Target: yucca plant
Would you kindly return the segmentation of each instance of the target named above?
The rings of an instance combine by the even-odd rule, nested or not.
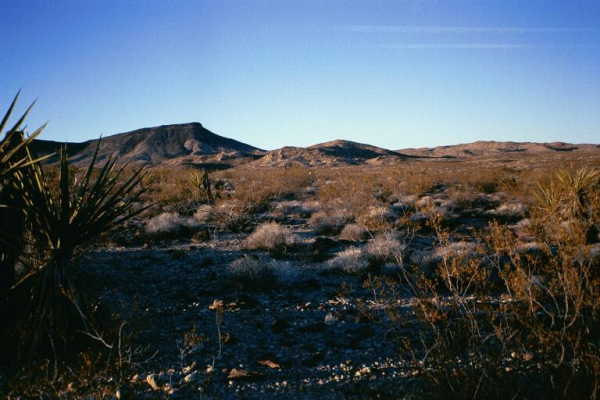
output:
[[[548,183],[538,185],[538,189],[535,193],[537,202],[536,213],[540,215],[540,220],[545,222],[545,230],[551,235],[550,239],[555,240],[559,237],[568,236],[570,240],[581,240],[586,243],[599,241],[598,234],[600,230],[600,170],[588,167],[584,167],[573,171],[567,170],[559,170]]]
[[[205,201],[209,204],[215,204],[215,199],[211,187],[211,183],[208,172],[207,170],[204,170],[203,174],[196,172],[193,173],[190,178],[190,182],[192,186],[198,194],[198,197]]]
[[[20,355],[29,360],[44,346],[56,355],[60,352],[59,343],[65,349],[75,332],[80,332],[107,345],[82,303],[80,293],[71,277],[74,260],[81,250],[99,236],[138,214],[147,208],[136,206],[145,190],[139,185],[145,172],[140,168],[125,178],[127,165],[116,167],[117,158],[109,157],[102,167],[97,168],[99,141],[89,166],[80,174],[75,173],[69,166],[67,154],[63,149],[60,153],[56,188],[42,164],[32,164],[16,174],[29,230],[35,234],[35,247],[41,250],[42,258],[40,265],[34,268],[15,285],[15,290],[26,291],[31,303],[20,326],[24,334],[19,347],[26,352]]]
[[[24,155],[24,149],[34,138],[40,134],[45,127],[45,124],[36,130],[25,139],[20,128],[34,104],[32,103],[14,125],[4,133],[4,137],[0,141],[0,179],[3,179],[10,175],[17,170],[31,164],[38,162],[42,159],[48,156],[35,159],[31,159]],[[7,111],[0,122],[0,134],[3,132],[13,111],[19,96],[18,92]]]
[[[15,173],[20,170],[44,158],[33,159],[27,155],[26,146],[45,128],[42,126],[26,138],[20,128],[33,105],[31,104],[13,126],[5,132],[0,141],[0,300],[5,297],[9,289],[14,283],[15,274],[14,269],[15,263],[22,249],[22,239],[24,228],[24,220],[21,210],[20,197],[14,186]],[[18,99],[18,92],[0,122],[0,136],[5,129]]]

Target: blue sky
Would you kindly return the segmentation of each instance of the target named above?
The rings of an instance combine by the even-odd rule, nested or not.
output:
[[[21,109],[37,97],[38,101],[27,123],[32,130],[46,121],[50,122],[42,139],[80,141],[149,126],[196,121],[215,132],[268,150],[286,145],[304,146],[340,138],[368,143],[392,149],[471,142],[477,140],[600,142],[600,3],[596,0],[363,0],[275,0],[271,1],[217,0],[174,1],[164,0],[70,0],[18,1],[0,0],[0,101],[4,110],[18,89],[22,89]]]

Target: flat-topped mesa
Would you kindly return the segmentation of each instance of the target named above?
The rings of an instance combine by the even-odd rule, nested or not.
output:
[[[313,167],[339,167],[355,165],[381,166],[402,163],[410,159],[444,159],[465,160],[483,158],[500,158],[508,156],[516,158],[546,154],[596,152],[600,151],[600,144],[573,144],[561,142],[544,143],[482,140],[470,143],[423,148],[402,149],[395,151],[367,144],[342,139],[338,139],[303,147],[287,146],[267,152],[251,145],[213,133],[198,122],[164,125],[139,129],[103,137],[99,154],[100,164],[111,155],[119,156],[119,162],[129,162],[140,165],[173,167],[182,166],[209,169],[222,169],[245,164],[249,167],[286,167],[290,166]],[[69,143],[41,140],[35,140],[32,146],[33,151],[40,155],[58,151],[62,146],[66,147],[72,163],[78,166],[83,166],[90,162],[98,141],[97,139],[79,143]]]
[[[170,165],[183,164],[199,164],[229,160],[233,162],[238,161],[250,161],[263,155],[264,151],[244,143],[218,135],[210,131],[197,122],[191,123],[164,125],[139,129],[103,137],[99,154],[100,161],[111,155],[117,155],[120,161],[154,165],[166,163]],[[76,164],[84,164],[90,161],[97,144],[98,140],[93,140],[82,143],[68,143],[72,162]],[[62,143],[43,141],[38,141],[33,149],[43,152],[54,151]]]

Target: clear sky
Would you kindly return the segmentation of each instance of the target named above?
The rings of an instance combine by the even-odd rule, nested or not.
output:
[[[600,142],[600,0],[278,0],[266,1],[254,0],[116,0],[0,0],[0,104],[2,113],[18,89],[22,89],[21,110],[35,98],[39,99],[27,123],[31,131],[45,121],[50,121],[42,139],[80,141],[144,127],[196,121],[215,132],[268,150],[286,145],[304,146],[340,138],[394,149],[470,142],[477,140]]]

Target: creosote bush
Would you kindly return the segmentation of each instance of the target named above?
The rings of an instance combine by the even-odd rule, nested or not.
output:
[[[334,235],[339,233],[343,228],[351,219],[351,217],[344,213],[329,214],[329,213],[322,211],[312,214],[308,222],[309,225],[314,228],[317,234],[330,235]]]
[[[196,219],[189,217],[183,217],[176,213],[162,213],[148,220],[145,227],[146,232],[150,234],[174,234],[190,232],[199,225]]]
[[[358,224],[347,224],[343,229],[339,236],[341,240],[358,241],[366,240],[369,236],[369,231],[364,227]]]
[[[407,246],[399,240],[392,232],[386,232],[377,235],[375,238],[368,242],[366,247],[366,251],[370,259],[373,264],[383,264],[387,262],[401,261],[403,258],[403,252]]]
[[[269,290],[284,286],[291,286],[298,282],[300,274],[297,268],[292,266],[289,262],[268,259],[250,255],[246,255],[232,262],[228,267],[229,277],[233,285],[241,289],[250,290]]]
[[[349,247],[337,253],[333,259],[329,260],[328,265],[330,268],[337,269],[349,274],[359,274],[364,272],[369,268],[370,264],[368,257],[361,248],[355,247]]]
[[[257,227],[255,231],[247,237],[244,243],[244,247],[248,249],[260,249],[267,250],[273,253],[281,254],[286,252],[287,249],[295,244],[298,240],[294,234],[287,228],[275,222],[271,222],[269,223],[265,223]]]

